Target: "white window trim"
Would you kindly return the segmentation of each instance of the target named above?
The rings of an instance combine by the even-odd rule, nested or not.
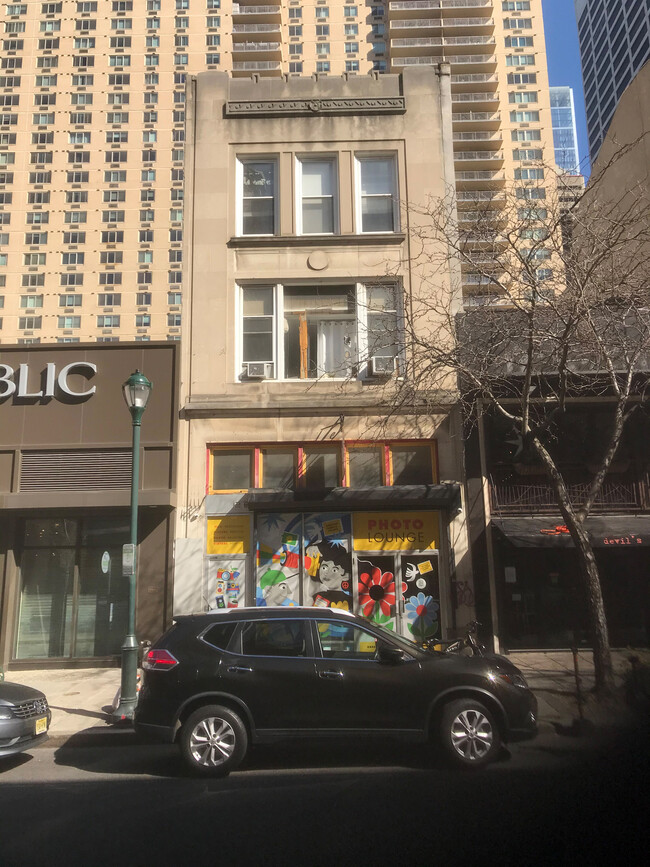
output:
[[[289,287],[281,282],[258,281],[236,285],[235,302],[235,320],[237,324],[235,342],[235,364],[234,379],[235,383],[246,383],[246,378],[243,374],[243,365],[246,363],[243,358],[243,298],[245,289],[259,287],[271,287],[273,291],[273,304],[274,308],[273,323],[272,352],[273,375],[268,381],[285,382],[303,382],[308,387],[319,380],[285,377],[284,330],[279,324],[284,321],[284,290]],[[331,286],[354,285],[355,294],[357,359],[357,371],[355,380],[364,380],[369,378],[368,324],[368,300],[367,290],[368,282],[333,280]],[[403,337],[404,321],[402,305],[403,295],[400,281],[389,281],[385,284],[394,287],[396,295],[396,340],[398,348],[395,358],[396,364],[395,376],[399,377],[403,376],[406,361]],[[349,377],[327,377],[320,380],[334,383],[345,382]],[[309,281],[300,281],[300,285],[309,285]]]
[[[357,234],[368,234],[387,235],[394,234],[400,231],[399,190],[398,184],[397,161],[397,153],[393,151],[389,152],[372,151],[355,153],[354,158],[355,188],[355,225]],[[393,229],[380,232],[364,232],[362,225],[361,162],[370,159],[391,159],[393,176]]]
[[[279,192],[280,176],[279,159],[277,155],[257,154],[237,155],[235,176],[236,190],[236,236],[249,238],[260,237],[272,237],[279,233],[279,222],[280,200]],[[246,162],[272,162],[275,167],[274,172],[275,186],[273,199],[274,203],[274,224],[272,233],[256,234],[244,234],[243,229],[243,167]]]
[[[328,162],[332,167],[332,181],[333,193],[332,197],[333,215],[333,232],[312,233],[317,236],[328,236],[340,234],[339,176],[337,157],[330,155],[309,154],[302,156],[297,156],[295,161],[296,215],[296,229],[297,235],[303,235],[303,219],[302,214],[303,210],[302,177],[302,164],[309,162]]]

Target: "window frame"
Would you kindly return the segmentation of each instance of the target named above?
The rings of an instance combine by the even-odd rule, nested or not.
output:
[[[279,234],[280,222],[280,165],[279,154],[237,154],[236,159],[235,175],[236,191],[236,231],[237,237],[250,238],[259,238],[272,237]],[[255,162],[272,164],[274,168],[274,187],[272,197],[258,197],[273,199],[273,231],[269,233],[244,233],[244,200],[251,197],[245,197],[243,185],[244,177],[244,166],[248,163],[255,163]]]
[[[309,154],[304,155],[297,154],[295,158],[295,179],[296,201],[295,207],[296,219],[296,234],[301,236],[305,234],[319,236],[340,235],[340,213],[339,172],[337,155],[325,154]],[[331,198],[332,212],[332,232],[305,233],[303,226],[303,209],[304,205],[303,184],[303,166],[307,163],[328,163],[331,168],[331,181],[332,193],[330,197],[320,196],[321,197],[311,196],[306,198],[315,199]]]
[[[369,152],[355,152],[354,157],[355,195],[355,211],[354,218],[355,230],[357,234],[369,234],[388,235],[400,232],[399,185],[397,151],[371,151]],[[392,195],[393,228],[379,231],[363,231],[363,215],[362,211],[363,201],[361,182],[362,163],[372,160],[386,160],[391,159],[393,187]],[[379,196],[386,197],[386,193]]]

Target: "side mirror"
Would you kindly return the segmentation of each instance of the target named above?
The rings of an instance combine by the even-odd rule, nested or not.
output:
[[[378,655],[379,661],[390,664],[401,664],[404,660],[404,655],[402,650],[396,647],[384,643],[380,643],[378,649]]]

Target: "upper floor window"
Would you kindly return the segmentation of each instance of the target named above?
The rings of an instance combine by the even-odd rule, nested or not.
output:
[[[396,230],[398,221],[397,204],[397,183],[394,156],[357,156],[357,229],[361,232],[392,232]]]
[[[336,165],[334,159],[299,159],[297,164],[298,216],[298,234],[331,234],[337,231],[337,202],[336,198],[337,180]]]
[[[238,234],[245,235],[272,235],[276,233],[277,169],[277,164],[275,160],[262,159],[246,159],[238,161],[238,167],[240,201],[239,206],[240,222]]]
[[[392,283],[371,285],[338,285],[322,286],[274,285],[242,287],[241,313],[241,346],[242,378],[315,379],[323,377],[342,378],[373,372],[370,360],[380,356],[384,362],[384,371],[390,373],[396,368],[399,351],[397,289]]]

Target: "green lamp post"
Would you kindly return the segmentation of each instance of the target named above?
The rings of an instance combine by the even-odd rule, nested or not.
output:
[[[137,566],[138,512],[140,434],[141,421],[154,385],[137,369],[122,386],[124,398],[132,418],[132,462],[130,544],[124,546],[123,557],[123,573],[129,580],[128,630],[122,649],[121,684],[120,702],[113,715],[115,721],[124,721],[133,719],[137,697],[137,679],[138,647],[135,634],[136,583]]]

